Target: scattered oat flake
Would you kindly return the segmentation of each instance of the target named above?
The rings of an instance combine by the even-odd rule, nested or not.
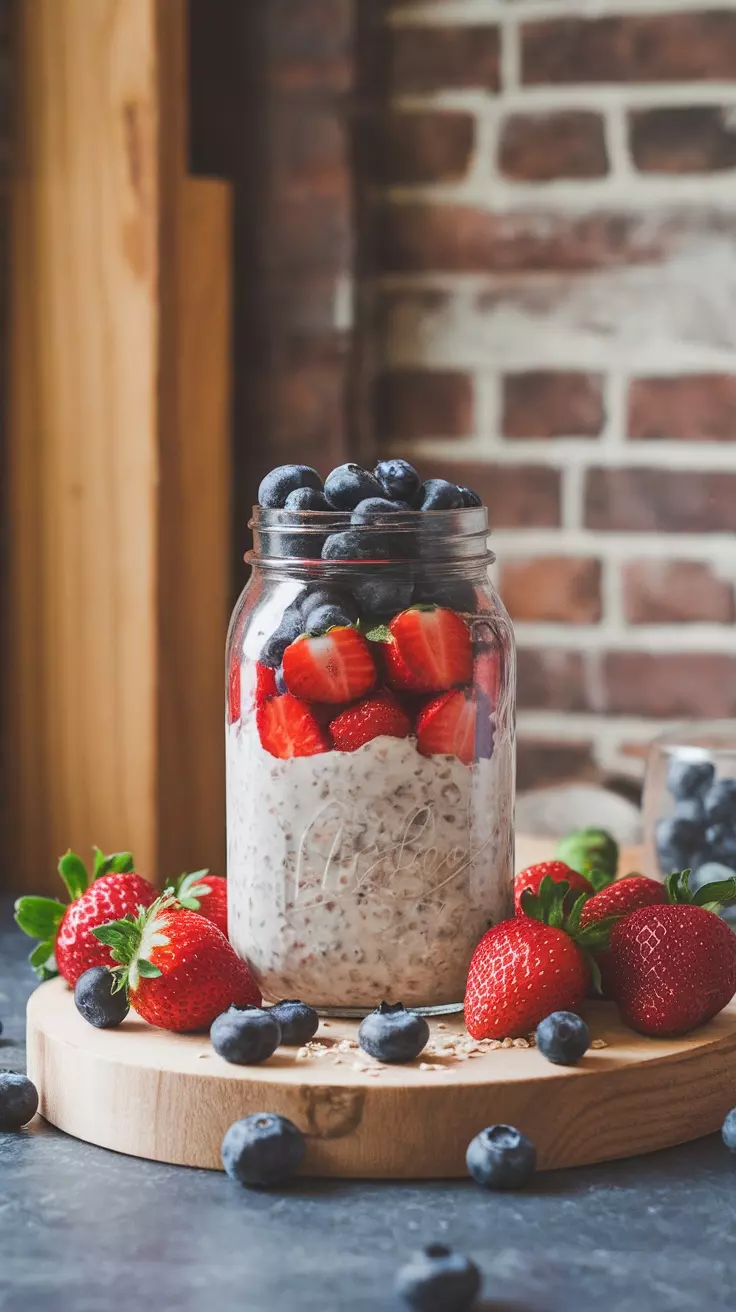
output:
[[[600,1038],[592,1040],[591,1044],[591,1048],[595,1049],[599,1049],[606,1048],[609,1046],[606,1040]]]
[[[506,1044],[499,1040],[496,1039],[488,1041],[488,1050],[493,1050],[502,1048]]]
[[[329,1028],[330,1026],[330,1022],[328,1021],[323,1021],[322,1024],[322,1028]]]
[[[522,1037],[518,1037],[513,1040],[513,1047],[527,1049],[530,1047],[528,1039]]]
[[[509,1037],[505,1037],[501,1042],[501,1046],[504,1048],[511,1048],[513,1045],[513,1040]]]
[[[440,1030],[446,1030],[447,1028],[447,1024],[441,1022],[437,1024],[437,1028]]]
[[[297,1060],[303,1060],[309,1057],[310,1055],[309,1049],[306,1047],[300,1047],[297,1053]]]

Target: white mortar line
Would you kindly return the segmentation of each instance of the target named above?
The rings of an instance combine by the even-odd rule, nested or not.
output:
[[[584,505],[583,472],[581,466],[570,463],[563,466],[563,472],[561,484],[561,517],[563,529],[568,530],[574,530],[580,527],[583,521]]]
[[[507,13],[506,20],[500,29],[500,57],[499,61],[500,81],[503,95],[518,89],[521,81],[521,53],[519,29],[512,16]]]
[[[427,4],[397,5],[386,15],[389,26],[440,26],[462,24],[472,25],[485,24],[490,20],[545,21],[552,22],[559,18],[579,18],[592,19],[609,16],[669,14],[676,12],[697,12],[698,8],[726,10],[732,7],[734,0],[714,0],[706,5],[705,0],[558,0],[551,13],[549,0],[515,0],[513,15],[509,11],[508,0],[450,0],[440,5],[430,0]]]
[[[733,82],[717,81],[699,82],[625,83],[581,83],[550,85],[519,85],[497,93],[483,87],[438,88],[431,91],[400,91],[391,97],[391,104],[402,109],[460,108],[481,113],[491,105],[502,111],[541,113],[548,109],[581,108],[603,111],[608,109],[691,108],[695,106],[733,106],[735,95]]]
[[[628,185],[632,186],[640,176],[633,168],[628,139],[628,125],[626,111],[622,104],[608,106],[604,115],[605,135],[611,173],[627,180]],[[591,107],[597,107],[592,102]]]
[[[733,567],[736,548],[734,534],[717,534],[673,532],[669,535],[658,532],[607,532],[596,529],[562,530],[558,528],[538,528],[496,529],[492,527],[490,543],[500,560],[549,554],[603,556],[616,561],[643,559],[669,561],[681,559],[716,562],[723,568]]]
[[[520,649],[537,649],[591,653],[618,651],[658,654],[723,654],[732,656],[736,670],[736,626],[698,623],[631,626],[618,630],[589,625],[557,624],[538,622],[519,622],[514,625],[517,644]]]
[[[492,441],[493,433],[481,432],[463,437],[444,437],[439,434],[420,439],[392,441],[387,444],[388,454],[395,455],[400,449],[410,458],[456,461],[468,459],[494,465],[538,465],[558,469],[581,468],[619,468],[680,471],[736,473],[736,430],[733,441],[709,442],[663,440],[659,441],[628,440],[620,445],[604,443],[594,438],[517,439],[507,438],[500,442]]]
[[[604,438],[604,444],[614,459],[617,455],[622,464],[628,459],[628,450],[624,443],[624,436],[627,430],[627,401],[628,379],[619,369],[611,368],[605,378],[605,387],[604,402],[606,409],[606,426]],[[736,368],[736,356],[734,362]]]
[[[625,625],[622,592],[621,562],[613,560],[609,555],[602,558],[601,587],[603,606],[604,624],[607,629],[621,629]]]

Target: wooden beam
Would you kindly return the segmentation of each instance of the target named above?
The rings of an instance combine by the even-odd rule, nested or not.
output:
[[[227,386],[229,218],[225,186],[185,179],[185,0],[20,0],[19,31],[21,149],[13,202],[12,355],[9,430],[11,509],[10,652],[5,704],[11,749],[13,883],[40,889],[53,886],[56,854],[68,846],[132,847],[142,872],[156,879],[190,863],[220,865],[224,850],[221,791],[222,671],[229,528]]]

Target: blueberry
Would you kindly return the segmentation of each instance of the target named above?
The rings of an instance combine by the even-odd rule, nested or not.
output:
[[[391,552],[385,536],[366,535],[357,529],[333,533],[327,539],[322,551],[322,558],[336,560],[389,560]]]
[[[306,621],[315,609],[327,606],[337,606],[349,618],[348,622],[353,623],[357,622],[359,615],[359,610],[351,593],[347,591],[321,585],[310,585],[299,598],[301,618]]]
[[[338,510],[353,511],[359,503],[367,498],[383,497],[383,487],[373,475],[355,463],[346,463],[332,470],[325,481],[324,490],[331,507]]]
[[[703,837],[703,823],[692,810],[687,802],[680,802],[675,813],[658,821],[655,826],[655,840],[662,870],[681,869],[688,865],[691,857],[701,845]],[[678,814],[680,808],[684,808],[684,813]]]
[[[39,1100],[36,1086],[24,1074],[6,1071],[0,1073],[0,1131],[13,1131],[18,1130],[32,1120],[38,1110]]]
[[[289,493],[284,504],[284,510],[299,512],[310,511],[329,512],[331,508],[322,490],[316,487],[300,487]]]
[[[736,779],[721,779],[712,784],[704,799],[704,804],[706,819],[712,825],[720,823],[726,823],[736,827]]]
[[[305,631],[311,636],[317,636],[324,633],[330,628],[338,626],[350,626],[353,622],[351,616],[339,605],[325,605],[317,607],[311,611],[305,623]]]
[[[414,508],[427,511],[434,510],[444,510],[461,508],[463,504],[462,493],[457,486],[443,479],[429,479],[424,482],[413,502]]]
[[[411,578],[387,575],[381,578],[378,574],[370,575],[365,574],[357,577],[354,583],[354,592],[363,613],[370,617],[389,617],[407,609],[411,603],[413,592],[413,584]]]
[[[288,464],[276,468],[266,475],[260,484],[258,492],[258,504],[264,508],[283,508],[290,493],[301,488],[311,488],[321,491],[323,486],[321,478],[315,469],[306,465]]]
[[[483,1130],[470,1142],[466,1155],[466,1161],[469,1172],[480,1186],[493,1190],[507,1190],[521,1188],[531,1180],[536,1168],[536,1148],[529,1138],[518,1130],[507,1125],[494,1125]]]
[[[464,507],[469,508],[482,507],[483,503],[481,497],[471,489],[461,486],[459,488],[462,498],[462,503]]]
[[[281,695],[285,694],[288,690],[283,671],[283,665],[280,665],[276,671],[275,678],[276,689],[278,694]]]
[[[278,1183],[295,1174],[302,1162],[306,1149],[304,1137],[297,1127],[287,1118],[271,1113],[256,1113],[232,1123],[223,1139],[221,1152],[224,1169],[233,1180],[250,1187],[267,1187]]]
[[[681,757],[675,756],[670,758],[667,773],[667,787],[675,798],[703,797],[713,782],[715,771],[714,765],[709,761],[690,761]]]
[[[286,609],[278,626],[265,642],[258,658],[261,664],[274,669],[281,665],[286,648],[304,631],[300,609],[297,602],[292,602]]]
[[[590,1032],[585,1022],[575,1013],[567,1011],[560,1011],[549,1014],[536,1028],[536,1045],[541,1054],[551,1063],[564,1066],[575,1065],[587,1050],[590,1044]]]
[[[353,511],[351,517],[351,523],[356,524],[372,523],[397,513],[410,511],[410,507],[405,502],[393,501],[380,497],[369,497],[359,503]]]
[[[705,836],[711,860],[732,867],[736,867],[736,827],[722,824],[718,824],[707,828]]]
[[[94,967],[85,971],[79,978],[74,989],[74,999],[77,1009],[86,1021],[97,1028],[113,1028],[121,1024],[129,1012],[129,1004],[126,988],[121,988],[113,993],[113,987],[117,979],[107,967]]]
[[[256,1008],[240,1009],[232,1005],[228,1010],[216,1018],[210,1027],[210,1039],[215,1052],[229,1062],[241,1065],[257,1065],[271,1057],[281,1041],[281,1031],[277,1020],[267,1011]]]
[[[383,488],[385,495],[393,500],[411,502],[420,487],[420,478],[417,472],[407,461],[400,459],[392,459],[379,462],[374,470],[374,475]]]
[[[466,580],[449,578],[445,579],[428,576],[417,578],[413,594],[413,602],[432,604],[467,613],[474,613],[477,606],[477,598],[474,586]]]
[[[299,1000],[284,1000],[275,1004],[270,1008],[269,1013],[276,1018],[281,1028],[281,1043],[286,1046],[300,1046],[308,1042],[315,1034],[319,1025],[319,1018],[317,1012],[309,1005]]]
[[[721,1132],[723,1143],[730,1152],[736,1153],[736,1108],[734,1108],[726,1116],[723,1123]]]
[[[464,1312],[472,1307],[481,1286],[481,1275],[476,1265],[468,1258],[441,1244],[434,1244],[413,1255],[409,1262],[398,1271],[395,1284],[396,1292],[409,1307],[419,1312]]]
[[[378,1060],[389,1063],[409,1062],[419,1055],[429,1041],[429,1027],[426,1020],[414,1012],[406,1010],[402,1003],[390,1004],[382,1002],[378,1008],[363,1019],[358,1030],[358,1042],[364,1051]]]

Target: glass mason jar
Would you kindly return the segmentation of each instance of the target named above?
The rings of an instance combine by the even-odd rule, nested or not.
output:
[[[488,580],[487,509],[396,512],[389,519],[355,526],[347,513],[267,510],[253,510],[254,550],[246,555],[252,573],[233,613],[227,644],[227,817],[230,938],[239,954],[250,962],[267,999],[299,998],[327,1013],[361,1015],[386,1000],[429,1011],[456,1011],[462,1004],[469,960],[482,933],[512,912],[515,697],[515,650],[510,620]],[[335,721],[344,712],[346,686],[359,706],[388,686],[392,736],[382,733],[373,707],[348,719],[346,740]],[[304,640],[317,604],[336,603],[356,627],[346,640],[338,628]],[[403,625],[421,625],[424,652],[402,665],[406,650],[391,636],[397,617],[411,607],[424,608]],[[347,675],[330,657],[338,648],[357,656]],[[355,721],[369,726],[355,739]],[[316,667],[315,699],[308,690]]]

